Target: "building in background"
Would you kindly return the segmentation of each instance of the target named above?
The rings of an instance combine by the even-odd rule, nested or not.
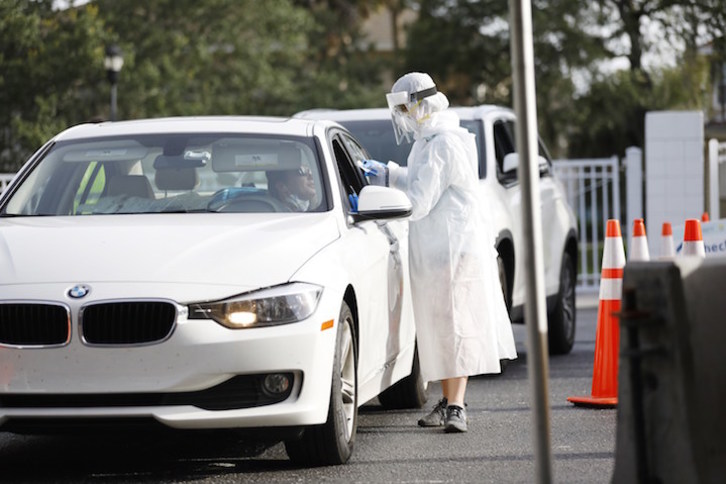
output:
[[[390,61],[391,68],[385,70],[382,81],[387,91],[393,83],[404,72],[396,72],[403,64],[403,53],[406,46],[406,28],[417,19],[418,13],[411,9],[404,9],[400,10],[385,6],[379,6],[363,23],[362,30],[365,35],[366,41],[372,45],[379,56]]]

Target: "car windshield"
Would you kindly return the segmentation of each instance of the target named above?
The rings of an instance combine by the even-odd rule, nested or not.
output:
[[[218,134],[184,134],[175,133],[97,138],[57,142],[27,173],[0,210],[0,216],[54,216],[142,213],[195,212],[261,212],[324,211],[327,207],[321,169],[314,142],[307,138]]]
[[[407,143],[400,145],[396,144],[395,138],[390,119],[377,119],[379,120],[351,121],[342,120],[337,121],[347,128],[369,152],[373,159],[384,162],[393,161],[402,166],[407,165],[407,159],[412,145]],[[473,120],[460,120],[461,125],[481,139],[481,123]],[[480,162],[480,178],[485,178],[485,164]],[[481,147],[482,143],[477,143],[480,160],[482,159]]]

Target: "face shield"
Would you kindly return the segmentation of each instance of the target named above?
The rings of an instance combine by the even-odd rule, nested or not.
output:
[[[421,124],[435,111],[425,98],[436,95],[437,91],[436,87],[432,87],[415,92],[401,91],[388,93],[386,97],[392,120],[395,137],[398,145],[404,142],[410,143],[413,139],[413,135]]]

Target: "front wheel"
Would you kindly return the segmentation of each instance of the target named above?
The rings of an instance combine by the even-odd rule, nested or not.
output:
[[[548,316],[548,336],[549,350],[550,354],[566,354],[570,352],[574,344],[575,336],[576,317],[575,298],[575,269],[573,259],[567,251],[563,254],[560,278],[560,286],[556,303],[552,311]]]
[[[307,427],[300,439],[285,441],[286,452],[292,461],[305,466],[318,465],[337,465],[347,462],[352,453],[357,427],[358,402],[357,397],[357,352],[352,314],[347,304],[343,302],[338,322],[328,415],[325,424]]]
[[[497,261],[498,273],[506,308],[509,313],[512,305],[511,298],[509,292],[509,283],[505,263],[501,255],[497,255]]]

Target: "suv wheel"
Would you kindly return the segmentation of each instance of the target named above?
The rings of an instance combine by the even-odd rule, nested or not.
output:
[[[508,312],[511,311],[511,299],[509,295],[509,289],[508,278],[504,261],[501,255],[497,255],[497,261],[498,271],[500,283],[502,290],[506,307]]]
[[[557,300],[552,312],[548,316],[548,336],[549,350],[550,354],[566,354],[570,352],[574,344],[575,336],[576,315],[575,300],[575,269],[573,260],[569,253],[565,252],[563,255],[560,276],[560,286]]]

